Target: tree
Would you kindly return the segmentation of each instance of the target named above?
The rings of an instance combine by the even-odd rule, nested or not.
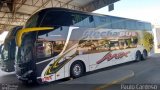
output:
[[[141,42],[145,48],[146,48],[148,52],[151,51],[152,47],[153,49],[153,35],[151,33],[144,31],[141,33],[143,34],[143,38]]]

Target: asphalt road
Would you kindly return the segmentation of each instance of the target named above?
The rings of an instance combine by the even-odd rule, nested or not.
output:
[[[88,73],[84,76],[73,80],[65,79],[42,85],[29,85],[27,86],[18,81],[15,75],[15,73],[5,73],[1,71],[0,72],[0,78],[1,88],[0,89],[4,90],[8,90],[4,88],[10,88],[16,90],[121,90],[146,90],[160,90],[160,80],[160,54],[155,54],[148,58],[147,60],[138,62],[131,62],[103,69]],[[147,86],[148,84],[148,88]]]

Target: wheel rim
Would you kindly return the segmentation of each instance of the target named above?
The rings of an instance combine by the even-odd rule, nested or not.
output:
[[[73,71],[74,75],[78,76],[79,75],[81,74],[81,66],[77,64],[73,67]]]

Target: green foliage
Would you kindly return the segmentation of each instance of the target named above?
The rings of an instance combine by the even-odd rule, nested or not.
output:
[[[132,45],[130,44],[132,43],[130,39],[127,39],[128,46]]]
[[[143,31],[145,32],[141,32],[143,33],[143,38],[141,42],[147,50],[149,52],[153,47],[153,35],[151,33],[147,32]]]
[[[107,40],[103,40],[102,43],[103,45],[108,44],[109,44],[109,41]]]

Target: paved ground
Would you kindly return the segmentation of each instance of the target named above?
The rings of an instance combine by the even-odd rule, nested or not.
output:
[[[18,90],[67,90],[111,90],[136,90],[134,89],[140,90],[144,90],[144,87],[141,86],[145,84],[145,85],[152,84],[150,85],[150,89],[145,89],[148,90],[156,90],[160,90],[160,86],[157,89],[157,86],[153,86],[153,85],[154,84],[158,85],[159,84],[160,85],[160,60],[160,55],[156,54],[149,58],[145,61],[137,62],[131,62],[124,64],[116,66],[103,69],[99,70],[94,72],[88,73],[84,76],[73,80],[70,80],[66,79],[54,82],[51,83],[38,86],[26,86],[16,79],[16,77],[14,73],[5,73],[1,71],[0,72],[0,81],[3,90],[8,90],[3,88],[7,86],[10,87],[18,87]],[[131,89],[126,89],[129,88]],[[129,86],[130,84],[130,88]]]

